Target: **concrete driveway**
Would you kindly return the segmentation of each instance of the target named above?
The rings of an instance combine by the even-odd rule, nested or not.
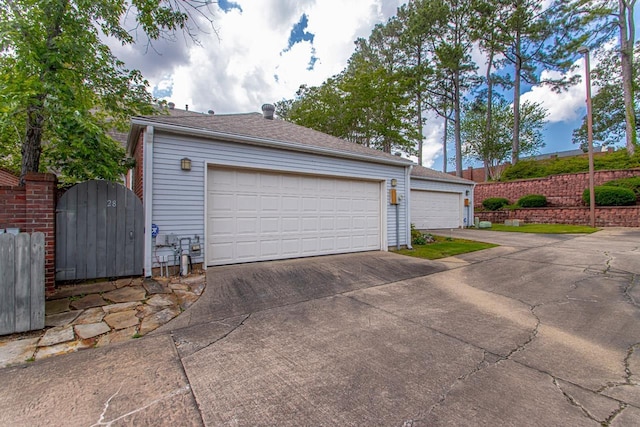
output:
[[[419,426],[459,425],[596,426],[606,423],[613,426],[640,425],[640,229],[610,229],[587,236],[545,236],[461,230],[446,233],[502,244],[497,248],[433,262],[379,252],[215,268],[209,269],[207,291],[190,309],[151,335],[125,344],[82,352],[0,370],[0,425],[358,425]]]

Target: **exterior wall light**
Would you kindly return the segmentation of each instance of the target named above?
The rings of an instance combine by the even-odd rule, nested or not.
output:
[[[397,179],[393,178],[395,179],[391,179],[390,183],[391,185],[391,187],[396,187],[397,185]]]
[[[470,192],[469,190],[466,190],[465,193],[466,196],[469,196]]]
[[[191,161],[190,159],[185,157],[181,159],[181,169],[185,171],[190,171],[191,169]]]

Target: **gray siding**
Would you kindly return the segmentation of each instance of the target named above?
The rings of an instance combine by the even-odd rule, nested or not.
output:
[[[473,190],[474,184],[468,184],[430,180],[427,178],[417,178],[413,177],[411,180],[410,187],[413,190],[421,190],[458,193],[462,194],[463,198],[468,198],[471,206],[463,208],[463,215],[464,225],[467,226],[473,225],[473,217],[474,213],[473,208]],[[469,196],[464,192],[469,191]]]
[[[207,164],[241,167],[313,174],[338,176],[377,180],[386,180],[388,189],[392,178],[398,179],[397,189],[399,194],[404,194],[407,189],[407,185],[404,167],[347,159],[335,158],[300,152],[289,151],[260,146],[209,140],[170,134],[155,129],[153,156],[153,190],[152,223],[158,225],[162,234],[174,234],[181,237],[193,237],[199,235],[204,248],[205,230],[205,188]],[[389,246],[396,246],[396,229],[395,207],[390,205],[387,199],[387,242]],[[400,244],[405,246],[407,233],[407,202],[403,200],[399,208]],[[192,159],[192,169],[188,172],[180,170],[180,160],[183,156]],[[168,248],[160,248],[151,255],[172,255]],[[203,262],[202,256],[192,261]],[[153,265],[158,266],[154,257]]]

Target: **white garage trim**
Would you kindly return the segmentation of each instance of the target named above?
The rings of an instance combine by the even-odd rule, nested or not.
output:
[[[206,264],[210,266],[237,263],[386,249],[386,202],[384,182],[376,180],[362,180],[346,177],[297,173],[249,168],[214,166],[207,166],[205,192],[206,205],[205,214]]]
[[[442,192],[411,189],[411,222],[418,229],[433,229],[456,228],[463,227],[463,196],[461,193],[449,192]]]

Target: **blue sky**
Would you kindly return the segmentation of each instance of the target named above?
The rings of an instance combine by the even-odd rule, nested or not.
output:
[[[157,41],[149,51],[144,45],[123,47],[115,43],[111,47],[116,55],[130,67],[140,69],[157,97],[174,102],[179,109],[188,104],[190,110],[221,113],[258,112],[262,104],[292,98],[301,84],[317,85],[343,70],[354,49],[354,41],[359,37],[368,37],[374,26],[387,21],[405,1],[401,0],[252,0],[221,0],[211,5],[215,31],[200,32],[198,45],[178,37],[177,41]],[[571,142],[571,131],[578,126],[585,110],[585,90],[583,84],[559,95],[543,87],[524,87],[523,99],[541,102],[550,110],[550,120],[544,132],[546,145],[542,152],[555,152],[578,148]],[[442,120],[428,120],[425,130],[424,165],[442,171]],[[202,22],[200,27],[206,31],[208,23]],[[451,145],[447,152],[454,152]],[[484,61],[480,56],[475,61]]]

